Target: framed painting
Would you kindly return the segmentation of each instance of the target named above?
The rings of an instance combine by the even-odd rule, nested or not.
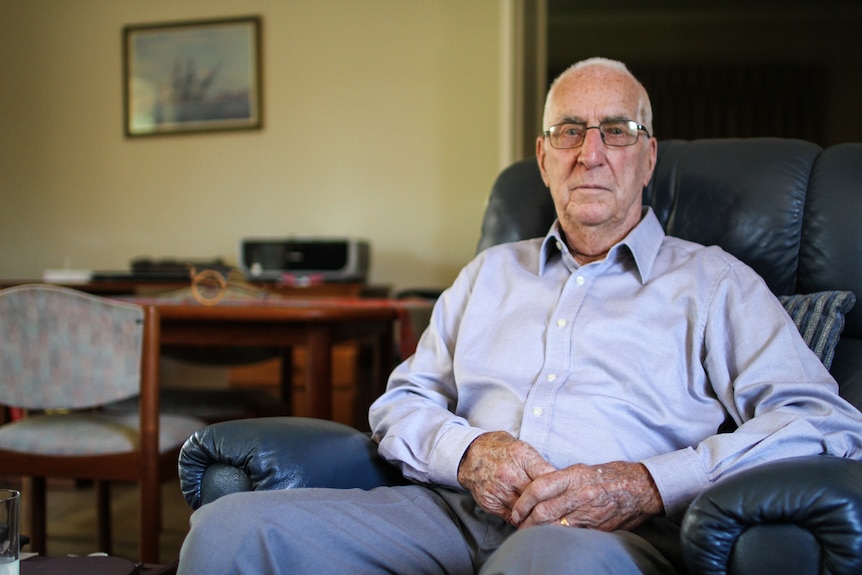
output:
[[[126,26],[123,30],[124,78],[124,112],[125,134],[130,137],[206,132],[211,131],[260,129],[262,125],[260,30],[261,25],[259,16],[228,19]]]

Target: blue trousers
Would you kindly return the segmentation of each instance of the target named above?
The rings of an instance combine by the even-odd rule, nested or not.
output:
[[[388,573],[400,575],[483,575],[524,574],[659,575],[683,573],[674,569],[671,557],[679,532],[662,533],[659,539],[669,543],[670,552],[640,535],[626,532],[606,533],[556,525],[541,526],[519,531],[496,517],[484,513],[467,493],[455,490],[414,485],[368,490],[295,489],[232,494],[202,507],[192,515],[190,531],[181,549],[178,575],[261,574],[367,575]]]

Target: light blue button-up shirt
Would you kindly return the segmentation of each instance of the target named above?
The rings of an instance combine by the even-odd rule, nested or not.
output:
[[[600,261],[581,266],[570,255],[555,224],[546,237],[491,247],[478,255],[440,297],[414,355],[394,370],[385,393],[370,408],[370,422],[382,456],[398,465],[406,477],[425,483],[457,486],[457,467],[466,448],[480,433],[502,429],[531,444],[558,469],[577,463],[596,464],[616,460],[643,462],[650,471],[669,515],[679,515],[696,495],[722,477],[768,460],[812,453],[862,458],[862,415],[837,395],[837,384],[800,337],[797,328],[758,274],[726,252],[667,236],[649,208],[640,223]],[[718,433],[727,420],[739,426],[734,433]]]

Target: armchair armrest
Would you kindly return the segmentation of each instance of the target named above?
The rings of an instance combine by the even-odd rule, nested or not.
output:
[[[696,498],[686,513],[682,527],[682,549],[690,572],[707,575],[764,575],[794,573],[818,575],[823,572],[838,575],[862,573],[862,462],[827,456],[810,456],[774,462],[738,474],[719,483]]]
[[[293,417],[273,417],[227,421],[208,426],[198,431],[185,442],[179,457],[180,486],[187,502],[194,509],[229,493],[241,491],[283,489],[300,487],[371,488],[382,485],[391,485],[406,482],[400,472],[377,455],[377,445],[364,433],[340,423],[316,419]]]

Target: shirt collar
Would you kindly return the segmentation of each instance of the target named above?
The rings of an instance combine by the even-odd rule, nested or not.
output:
[[[615,256],[622,247],[626,247],[631,254],[641,278],[642,283],[648,281],[654,263],[664,239],[665,233],[651,207],[645,206],[643,210],[641,221],[631,230],[627,236],[609,250],[608,258]],[[562,240],[562,234],[558,220],[554,221],[542,244],[540,253],[538,274],[543,275],[546,268],[555,258],[568,257],[568,248]]]

